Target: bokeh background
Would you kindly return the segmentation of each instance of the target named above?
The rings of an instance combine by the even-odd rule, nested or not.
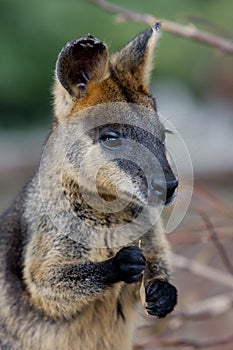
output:
[[[163,32],[155,57],[155,66],[151,87],[153,93],[157,98],[160,113],[167,118],[175,126],[187,145],[193,164],[195,183],[193,199],[189,210],[181,225],[169,237],[173,244],[174,251],[196,261],[209,265],[231,275],[230,270],[213,241],[211,231],[200,212],[209,219],[231,261],[233,250],[233,125],[233,56],[223,54],[217,50],[202,44]],[[142,23],[125,22],[82,0],[19,0],[0,0],[0,180],[0,212],[8,206],[22,185],[38,164],[42,148],[52,120],[52,98],[51,94],[55,64],[58,53],[67,41],[84,36],[89,33],[105,41],[109,46],[111,52],[117,50],[138,33],[147,27]],[[191,23],[202,29],[233,40],[233,0],[148,0],[142,1],[116,0],[115,3],[129,8],[186,24]],[[153,335],[205,339],[225,337],[232,331],[233,314],[230,306],[219,316],[196,320],[171,319],[165,323],[142,318],[143,331],[135,340],[138,349],[154,349]],[[215,295],[233,292],[227,286],[175,268],[176,283],[180,289],[180,305],[177,312],[191,304]],[[151,343],[146,345],[145,327],[150,330]],[[171,138],[171,147],[176,147],[175,134]],[[180,158],[179,163],[185,177],[185,166]],[[224,349],[232,349],[233,344],[224,345]],[[222,345],[216,345],[215,349],[222,349]],[[157,348],[163,346],[157,343]]]

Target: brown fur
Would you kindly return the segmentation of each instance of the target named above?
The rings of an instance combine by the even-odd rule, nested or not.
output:
[[[113,258],[121,248],[110,244],[108,240],[114,225],[130,222],[136,207],[142,205],[139,198],[131,206],[117,214],[105,214],[90,208],[81,197],[80,192],[84,187],[92,193],[92,188],[89,180],[92,175],[92,163],[98,160],[104,162],[104,154],[98,146],[94,148],[90,138],[84,137],[75,157],[87,176],[83,182],[78,182],[76,170],[67,158],[64,162],[62,178],[56,178],[55,172],[60,150],[55,148],[50,165],[46,171],[49,195],[46,209],[41,196],[39,171],[30,179],[12,205],[0,218],[0,349],[17,350],[103,350],[132,349],[132,341],[135,316],[135,306],[138,300],[139,283],[126,283],[122,281],[115,283],[105,282],[101,263]],[[55,134],[60,124],[72,119],[79,112],[83,112],[80,118],[88,118],[88,107],[115,102],[137,103],[148,110],[148,114],[142,118],[151,123],[157,136],[163,138],[164,131],[156,113],[154,100],[149,94],[149,81],[154,47],[158,36],[154,29],[150,29],[137,37],[124,48],[109,59],[108,49],[105,44],[91,37],[83,38],[84,45],[69,44],[62,50],[57,63],[54,91],[54,104],[55,116],[51,135]],[[163,229],[161,220],[142,237],[141,247],[147,263],[144,275],[144,286],[154,279],[168,280],[169,276],[169,268],[167,260],[168,246]],[[99,192],[109,200],[116,195],[115,188],[119,187],[124,200],[124,189],[130,181],[135,186],[134,178],[115,163],[103,168],[98,180]],[[76,242],[54,225],[48,214],[54,203],[59,204],[57,217],[62,219],[66,212],[75,210],[78,222],[76,229],[80,239]],[[104,231],[103,239],[98,234],[99,224]],[[72,53],[69,45],[77,47],[78,53]],[[138,239],[127,245],[138,245]],[[112,115],[113,123],[117,121],[117,116]],[[84,44],[91,38],[87,49]],[[82,158],[84,153],[89,155],[86,159]],[[135,120],[142,116],[134,116]]]

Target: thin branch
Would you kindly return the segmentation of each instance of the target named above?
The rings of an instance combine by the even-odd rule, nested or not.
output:
[[[232,275],[223,271],[201,264],[198,262],[180,255],[175,254],[171,252],[171,257],[173,265],[174,266],[185,270],[193,273],[200,276],[218,283],[224,284],[226,286],[233,288],[233,279]]]
[[[181,310],[174,313],[169,317],[173,318],[178,318],[192,320],[201,320],[219,315],[231,310],[233,303],[233,292],[229,293],[222,294],[202,300],[194,303],[185,307]]]
[[[178,23],[164,19],[158,18],[149,14],[132,11],[118,5],[113,4],[108,2],[104,0],[86,0],[87,2],[92,3],[103,9],[108,12],[117,14],[121,18],[125,20],[131,20],[144,23],[148,25],[152,25],[156,22],[162,22],[162,30],[172,33],[172,34],[188,38],[204,43],[208,45],[216,48],[225,53],[233,54],[233,41],[227,39],[222,37],[199,30],[193,25],[182,25]]]
[[[232,204],[229,203],[223,199],[218,195],[215,193],[211,191],[205,186],[199,183],[195,185],[194,195],[200,203],[201,202],[205,201],[220,213],[223,215],[228,216],[231,220],[233,217],[233,208]]]
[[[167,238],[171,244],[182,244],[186,243],[188,244],[204,242],[208,242],[210,239],[209,233],[201,227],[200,228],[198,224],[195,228],[185,226],[178,231],[173,235],[168,236]],[[222,226],[224,227],[220,227],[222,231],[218,233],[218,237],[223,241],[223,240],[227,242],[227,244],[229,240],[232,241],[232,228],[227,226],[226,227]],[[219,226],[218,224],[217,229]]]
[[[191,15],[181,14],[183,15],[179,15],[179,19],[182,19],[186,21],[187,22],[197,23],[202,25],[209,29],[207,30],[212,30],[218,35],[225,36],[228,38],[232,37],[233,33],[230,29],[226,29],[226,28],[214,22],[207,18],[202,17],[202,16]]]
[[[220,241],[213,225],[210,219],[207,214],[203,211],[200,211],[200,215],[202,218],[210,235],[210,237],[218,252],[227,270],[232,274],[233,274],[233,267],[225,249],[225,248]]]

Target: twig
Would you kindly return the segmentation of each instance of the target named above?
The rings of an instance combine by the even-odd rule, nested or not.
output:
[[[218,251],[221,258],[225,266],[229,272],[233,275],[233,267],[230,260],[224,247],[218,238],[218,236],[210,219],[207,214],[207,213],[202,210],[201,212],[200,210],[200,215],[202,218],[210,235],[210,237],[213,243]]]
[[[180,311],[176,312],[169,317],[173,318],[179,318],[191,320],[202,320],[205,318],[207,318],[222,314],[230,310],[231,310],[233,303],[233,292],[229,293],[227,293],[208,298],[203,300],[199,301],[187,306]]]
[[[209,19],[201,16],[192,15],[188,15],[182,14],[183,15],[179,15],[179,19],[182,19],[186,21],[194,23],[198,23],[206,27],[210,30],[216,31],[214,32],[219,35],[223,35],[229,38],[230,37],[232,36],[233,32],[230,30],[225,28],[220,25],[215,23]]]
[[[201,202],[205,201],[220,213],[227,216],[231,219],[233,218],[233,208],[232,204],[228,203],[215,193],[211,191],[205,186],[199,183],[195,185],[194,196]]]
[[[206,229],[204,231],[202,227],[203,226],[201,226],[197,224],[195,228],[191,227],[186,227],[185,225],[183,229],[181,226],[181,229],[176,231],[174,235],[169,235],[168,238],[169,242],[173,244],[186,244],[184,243],[190,244],[204,242],[208,242],[210,239],[209,234]],[[218,237],[227,242],[232,240],[232,228],[227,226],[225,223],[226,227],[217,225],[217,229],[219,226],[222,230],[218,233]]]
[[[87,2],[92,3],[98,6],[108,12],[115,13],[123,19],[127,20],[131,20],[144,23],[148,25],[152,25],[156,22],[161,22],[163,30],[171,33],[176,35],[192,39],[206,44],[213,47],[217,48],[224,53],[233,54],[233,42],[225,38],[212,34],[199,30],[193,25],[184,25],[164,19],[158,18],[149,14],[132,11],[118,5],[113,4],[108,2],[104,0],[86,0]]]
[[[198,262],[180,255],[175,254],[171,252],[171,257],[173,265],[174,266],[186,270],[203,277],[210,280],[223,284],[231,288],[233,288],[233,278],[230,274],[220,270],[198,263]]]

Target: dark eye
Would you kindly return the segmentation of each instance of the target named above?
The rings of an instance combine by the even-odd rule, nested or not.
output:
[[[122,136],[120,133],[113,131],[104,131],[100,136],[99,140],[101,144],[108,148],[116,148],[121,146],[122,144]]]

